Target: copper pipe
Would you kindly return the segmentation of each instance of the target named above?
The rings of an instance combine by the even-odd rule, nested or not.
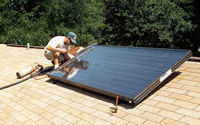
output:
[[[118,107],[117,108],[118,104],[118,96],[116,96],[116,100],[115,107],[115,113],[117,113]]]

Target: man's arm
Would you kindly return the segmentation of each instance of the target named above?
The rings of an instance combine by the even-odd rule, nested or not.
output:
[[[83,47],[77,47],[77,48],[73,46],[69,48],[71,49],[69,50],[68,50],[57,48],[51,47],[49,44],[48,46],[47,44],[46,49],[53,52],[59,52],[63,54],[68,54],[68,53],[75,56],[77,53],[77,51],[81,48]]]
[[[75,56],[76,54],[75,46],[72,45],[72,47],[71,45],[69,50],[67,50],[67,54],[68,53],[72,55]]]
[[[75,56],[75,55],[83,49],[85,48],[81,47],[76,47],[72,46],[71,45],[70,50],[65,51],[68,52],[70,54]]]
[[[46,49],[53,52],[59,52],[65,54],[66,52],[67,51],[59,48],[54,48],[49,45],[48,46],[47,44]]]

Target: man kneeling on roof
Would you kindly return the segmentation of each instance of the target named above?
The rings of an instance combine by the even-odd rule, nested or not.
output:
[[[57,69],[59,67],[59,63],[61,63],[65,62],[74,56],[75,56],[76,53],[70,53],[69,55],[70,45],[76,44],[77,35],[73,32],[69,32],[68,31],[67,36],[56,36],[51,39],[48,43],[44,49],[44,53],[45,57],[49,60],[52,60],[52,62],[54,65],[54,69]]]

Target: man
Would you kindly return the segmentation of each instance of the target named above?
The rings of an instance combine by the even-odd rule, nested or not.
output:
[[[70,59],[69,51],[70,47],[70,45],[75,44],[76,44],[76,40],[77,36],[74,32],[68,32],[67,36],[57,36],[52,38],[49,42],[44,49],[44,53],[45,57],[49,60],[52,60],[52,62],[54,65],[54,69],[58,68],[59,66],[59,62],[66,61]]]

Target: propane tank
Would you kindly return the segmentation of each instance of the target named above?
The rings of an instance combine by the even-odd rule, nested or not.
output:
[[[21,78],[34,71],[38,68],[38,63],[33,63],[33,64],[28,66],[24,69],[23,69],[16,73],[17,77],[20,78]]]

